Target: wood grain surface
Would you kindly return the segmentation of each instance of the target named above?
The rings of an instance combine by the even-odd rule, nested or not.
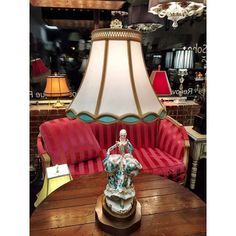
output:
[[[176,236],[195,236],[206,235],[206,206],[204,202],[190,191],[184,187],[174,182],[156,175],[141,174],[133,179],[136,192],[136,198],[141,203],[142,209],[142,216],[141,227],[130,235],[137,235]],[[109,235],[101,230],[95,223],[95,207],[98,196],[103,193],[107,181],[106,172],[92,175],[82,176],[62,186],[46,198],[33,213],[30,219],[30,236],[50,236],[54,235],[58,236],[91,235]]]

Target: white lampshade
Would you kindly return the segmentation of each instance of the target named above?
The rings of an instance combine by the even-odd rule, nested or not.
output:
[[[155,93],[150,83],[148,74],[146,70],[141,47],[141,35],[138,31],[126,29],[99,29],[92,32],[92,45],[90,53],[88,65],[81,85],[76,96],[68,108],[67,115],[73,118],[77,117],[87,122],[96,120],[100,122],[109,123],[119,120],[129,123],[134,123],[140,120],[147,122],[157,119],[159,117],[163,117],[166,113],[164,106],[160,102]]]
[[[174,62],[174,68],[179,69],[190,69],[194,67],[194,54],[193,50],[177,50],[175,55]]]

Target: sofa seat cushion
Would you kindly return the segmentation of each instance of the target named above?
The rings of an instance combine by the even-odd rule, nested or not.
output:
[[[133,154],[134,157],[141,163],[143,168],[141,172],[154,174],[162,176],[170,179],[177,182],[181,182],[184,181],[186,172],[185,166],[182,162],[157,148],[135,148]],[[100,157],[96,158],[97,159],[90,160],[75,164],[69,166],[70,171],[73,178],[77,178],[82,175],[92,174],[104,171],[104,169],[102,161],[104,160],[106,153],[106,148],[101,151]]]
[[[177,182],[183,182],[186,174],[186,169],[183,163],[179,160],[173,157],[169,154],[160,150],[161,149],[155,148],[135,148],[133,154],[134,157],[141,163],[143,168],[142,172],[154,174],[169,178],[170,179]]]
[[[40,131],[45,146],[48,153],[51,158],[53,165],[58,164],[62,164],[66,163],[69,165],[78,163],[87,160],[95,158],[99,156],[101,150],[100,146],[95,137],[89,125],[83,122],[78,119],[71,120],[68,118],[61,118],[45,122],[40,126]]]

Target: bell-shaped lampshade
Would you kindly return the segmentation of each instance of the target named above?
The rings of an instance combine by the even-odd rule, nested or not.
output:
[[[48,76],[47,79],[46,87],[44,92],[45,96],[50,97],[63,97],[70,96],[71,94],[67,84],[66,77],[62,75],[54,75],[52,76]]]
[[[92,32],[92,45],[90,53],[89,60],[83,80],[76,96],[67,109],[67,115],[73,118],[77,117],[87,122],[93,121],[97,121],[105,123],[111,123],[120,120],[129,123],[134,123],[140,120],[147,122],[154,120],[165,115],[166,111],[164,107],[156,96],[148,77],[143,57],[141,45],[141,33],[135,30],[123,29],[99,29]]]
[[[43,59],[37,58],[32,60],[31,61],[31,73],[32,77],[31,82],[33,83],[37,83],[41,82],[42,79],[46,79],[47,76],[51,73],[49,69],[47,68],[42,60]]]

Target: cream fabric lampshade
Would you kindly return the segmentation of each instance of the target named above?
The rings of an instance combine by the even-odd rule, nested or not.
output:
[[[120,120],[129,123],[134,123],[141,120],[148,122],[164,116],[166,112],[164,107],[156,96],[149,79],[144,62],[141,45],[141,35],[138,31],[126,29],[99,29],[92,32],[92,46],[86,71],[81,85],[76,96],[67,109],[67,115],[73,118],[77,117],[87,122],[92,121],[97,121],[105,123],[111,123]]]

